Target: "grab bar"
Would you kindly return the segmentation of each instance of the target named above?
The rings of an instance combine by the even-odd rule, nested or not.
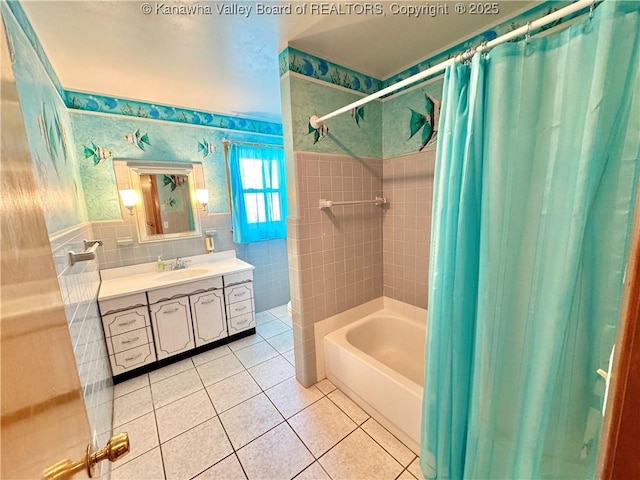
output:
[[[335,201],[324,199],[319,199],[319,209],[328,209],[334,206],[347,205],[355,205],[374,204],[377,206],[387,204],[387,200],[386,197],[376,197],[372,200],[365,200],[343,201]]]
[[[78,262],[92,260],[96,258],[96,251],[98,247],[103,245],[103,242],[100,240],[84,240],[85,251],[77,253],[72,251],[69,252],[70,265],[73,266]]]

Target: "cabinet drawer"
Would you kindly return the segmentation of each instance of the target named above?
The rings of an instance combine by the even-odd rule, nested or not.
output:
[[[115,336],[109,337],[107,342],[109,354],[116,354],[152,342],[151,327],[146,327],[141,329],[136,330]]]
[[[139,329],[149,325],[148,308],[145,306],[128,310],[103,316],[103,322],[105,333],[107,337],[117,335]]]
[[[144,292],[139,293],[122,296],[106,300],[99,300],[100,311],[103,316],[112,313],[145,305],[148,303]]]
[[[246,282],[253,280],[253,273],[251,269],[246,271],[238,272],[237,273],[229,274],[224,275],[224,282],[225,286],[228,286]]]
[[[150,343],[129,350],[118,353],[114,355],[110,355],[110,358],[113,374],[116,375],[152,362],[156,361],[155,351],[152,344]]]
[[[248,299],[250,300],[246,300],[228,305],[227,304],[227,308],[228,318],[244,315],[253,312],[253,303],[252,299]]]
[[[253,312],[251,312],[246,314],[234,317],[229,319],[229,334],[231,335],[255,327],[255,320]]]
[[[177,298],[183,296],[199,293],[210,290],[222,288],[222,277],[213,277],[193,282],[177,285],[154,290],[148,292],[149,303],[152,304],[171,299]]]
[[[228,305],[242,301],[249,300],[253,298],[253,286],[252,282],[247,282],[245,283],[236,285],[225,288],[225,292],[226,302]]]

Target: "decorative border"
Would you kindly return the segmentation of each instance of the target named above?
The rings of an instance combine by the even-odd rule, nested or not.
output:
[[[64,90],[60,81],[53,68],[27,16],[18,0],[9,0],[1,2],[6,4],[31,45],[49,77],[54,87],[62,99],[65,99]]]
[[[296,49],[288,45],[279,55],[279,61],[280,77],[289,71],[298,73],[304,76],[314,78],[329,83],[340,86],[366,94],[374,93],[382,88],[383,82],[375,78],[350,69],[313,55]]]
[[[194,125],[198,125],[263,134],[283,136],[282,124],[228,115],[193,110],[161,104],[154,104],[133,100],[75,91],[65,90],[65,102],[68,108],[72,109],[113,114]]]

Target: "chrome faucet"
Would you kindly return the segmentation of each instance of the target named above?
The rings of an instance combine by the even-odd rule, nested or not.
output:
[[[186,260],[179,257],[177,257],[172,265],[172,269],[174,270],[185,269],[189,266],[186,264],[192,260]]]

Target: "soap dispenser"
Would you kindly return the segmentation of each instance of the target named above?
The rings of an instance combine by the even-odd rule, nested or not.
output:
[[[166,267],[166,265],[164,261],[163,262],[162,257],[160,254],[157,259],[157,263],[156,265],[157,271],[164,271]]]

